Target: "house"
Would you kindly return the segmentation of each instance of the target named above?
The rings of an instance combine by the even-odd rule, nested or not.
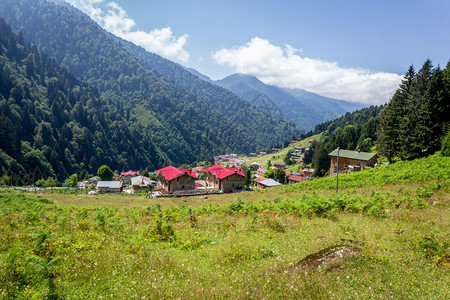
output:
[[[195,181],[198,176],[189,169],[179,169],[172,166],[168,166],[156,171],[158,175],[157,188],[159,189],[163,189],[172,194],[176,192],[191,191],[195,191]]]
[[[288,178],[288,180],[289,184],[293,184],[295,183],[307,181],[308,179],[304,176],[299,175],[295,174],[291,174]]]
[[[285,167],[285,164],[279,163],[274,163],[273,166],[273,168],[278,169],[283,169],[281,170],[285,169],[286,165]]]
[[[267,188],[277,186],[281,186],[282,184],[277,181],[273,179],[267,179],[259,182],[259,187],[262,188]]]
[[[256,175],[259,176],[263,176],[265,174],[266,170],[262,168],[260,168],[256,171]]]
[[[88,181],[89,183],[94,184],[95,184],[99,181],[101,181],[101,178],[99,176],[95,176],[88,179]]]
[[[301,174],[303,174],[306,178],[310,179],[312,176],[315,170],[316,169],[310,168],[305,168],[301,170],[299,170],[300,175]]]
[[[152,180],[150,180],[150,178],[143,176],[134,176],[136,177],[132,177],[131,180],[132,190],[136,191],[137,190],[145,188],[153,184]]]
[[[107,192],[114,193],[118,193],[122,191],[122,181],[98,181],[96,188],[99,193],[109,193]]]
[[[140,172],[136,171],[128,170],[130,171],[122,172],[120,173],[120,177],[123,181],[124,183],[129,184],[131,183],[131,178],[134,176],[138,176]]]
[[[259,183],[262,181],[264,181],[268,179],[262,176],[259,177],[255,178],[253,181],[255,186],[259,187],[260,185]]]
[[[342,172],[347,172],[360,171],[365,168],[370,168],[374,166],[377,162],[378,157],[375,153],[361,152],[362,151],[338,150],[336,149],[329,154],[331,157],[330,170],[330,176],[336,175],[336,170],[338,169],[340,174]],[[339,154],[339,166],[337,160],[338,152]]]
[[[217,191],[227,192],[231,192],[234,190],[239,190],[243,188],[245,184],[245,180],[246,176],[240,168],[225,168],[218,165],[214,165],[204,170],[206,173],[206,180],[207,187],[212,187],[212,190]]]
[[[251,163],[250,168],[251,170],[256,171],[260,168],[260,164],[256,162],[252,162],[254,163]]]

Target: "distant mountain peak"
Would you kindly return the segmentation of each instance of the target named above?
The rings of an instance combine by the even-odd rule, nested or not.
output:
[[[306,131],[313,129],[315,125],[335,118],[352,111],[364,107],[364,105],[349,102],[319,95],[302,89],[288,89],[266,84],[255,76],[239,73],[235,73],[215,82],[217,84],[230,90],[254,105],[259,107],[270,113],[271,112],[276,113],[278,117],[281,114],[285,120],[292,122]]]

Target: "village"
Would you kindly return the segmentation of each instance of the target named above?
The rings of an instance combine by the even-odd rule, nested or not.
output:
[[[248,155],[226,154],[215,156],[213,164],[186,168],[179,168],[170,165],[157,170],[152,174],[145,176],[138,171],[129,170],[115,175],[112,181],[105,181],[97,176],[79,184],[78,188],[85,188],[95,186],[95,191],[91,191],[92,194],[103,193],[116,193],[125,192],[132,195],[136,193],[146,193],[146,196],[154,198],[159,197],[173,197],[228,193],[232,193],[265,189],[286,184],[294,184],[304,182],[313,179],[314,170],[307,165],[303,164],[303,159],[307,154],[312,143],[317,141],[313,139],[306,141],[299,140],[292,140],[286,149],[274,148],[267,152],[252,153]],[[336,149],[329,154],[331,160],[329,172],[330,176],[358,171],[376,166],[378,156],[374,153]],[[279,162],[281,156],[290,159],[293,165],[289,167],[284,163]],[[269,158],[274,159],[273,164]]]

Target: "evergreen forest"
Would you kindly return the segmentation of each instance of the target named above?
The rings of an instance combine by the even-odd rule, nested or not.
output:
[[[94,174],[100,165],[107,164],[114,170],[141,169],[154,170],[168,164],[182,164],[209,159],[213,155],[229,152],[247,153],[263,149],[280,137],[288,139],[301,133],[294,125],[270,116],[228,91],[199,79],[185,86],[149,67],[146,62],[130,53],[117,38],[102,29],[85,15],[70,6],[62,6],[51,2],[25,0],[13,1],[8,0],[0,2],[0,16],[6,20],[2,24],[2,88],[1,95],[2,105],[1,174],[10,176],[13,172],[15,184],[33,183],[36,179],[56,176],[59,181],[76,172],[81,180],[87,173]],[[180,71],[182,67],[155,56],[159,61],[168,63],[168,67]],[[187,72],[181,75],[197,77]]]
[[[305,134],[305,136],[323,132],[320,142],[313,145],[312,149],[313,153],[312,164],[315,169],[315,176],[324,176],[328,171],[330,164],[329,153],[338,147],[349,150],[358,150],[370,152],[376,152],[386,157],[389,162],[397,160],[409,160],[429,156],[442,148],[450,132],[450,61],[443,70],[440,66],[434,67],[430,60],[426,60],[420,70],[416,72],[413,66],[408,69],[401,84],[389,103],[381,106],[372,106],[352,113],[348,113],[333,121],[325,122],[316,126],[314,131]]]

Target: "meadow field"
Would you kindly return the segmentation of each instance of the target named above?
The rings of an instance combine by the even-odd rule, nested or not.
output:
[[[208,196],[205,200],[198,197],[146,199],[142,196],[47,193],[29,193],[7,190],[0,191],[0,298],[37,299],[174,299],[389,299],[450,299],[450,255],[449,251],[450,219],[450,158],[438,155],[341,176],[339,194],[335,192],[335,178],[325,178],[263,191]]]

